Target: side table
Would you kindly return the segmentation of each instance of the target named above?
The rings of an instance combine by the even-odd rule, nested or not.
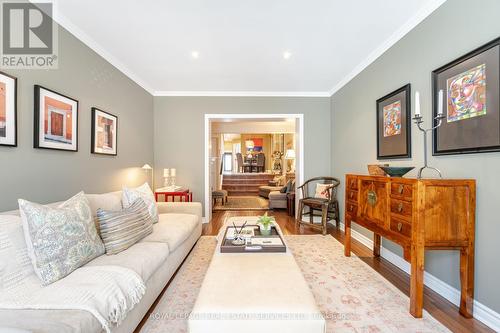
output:
[[[162,195],[164,196],[164,202],[168,202],[170,197],[172,202],[175,202],[175,198],[178,197],[180,202],[192,202],[192,192],[189,191],[189,189],[185,189],[183,188],[173,191],[166,189],[160,189],[162,188],[155,190],[155,199],[158,203],[159,199],[159,196]]]
[[[287,193],[287,212],[289,216],[295,216],[295,192],[291,192]]]

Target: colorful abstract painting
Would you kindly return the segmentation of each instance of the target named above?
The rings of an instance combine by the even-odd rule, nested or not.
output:
[[[384,137],[388,137],[398,135],[400,135],[402,130],[401,123],[401,101],[399,100],[383,107],[384,131]]]
[[[485,115],[487,111],[486,108],[486,67],[485,63],[480,65],[453,77],[447,80],[447,122],[453,122],[480,116]]]

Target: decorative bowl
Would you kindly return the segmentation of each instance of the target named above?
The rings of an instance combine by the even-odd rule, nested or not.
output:
[[[402,177],[410,171],[414,169],[416,167],[400,167],[380,166],[381,169],[384,170],[385,173],[391,177]]]

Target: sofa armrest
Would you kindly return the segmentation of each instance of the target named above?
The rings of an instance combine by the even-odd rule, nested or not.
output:
[[[171,213],[184,214],[189,214],[198,216],[201,223],[202,217],[202,207],[201,203],[197,202],[158,202],[157,205],[159,214]]]

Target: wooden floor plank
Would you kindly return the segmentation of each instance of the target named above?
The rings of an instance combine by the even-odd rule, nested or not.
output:
[[[426,287],[424,293],[424,309],[429,312],[432,316],[448,328],[453,332],[466,333],[464,332],[494,333],[494,331],[475,319],[468,319],[460,315],[456,306],[435,292]],[[409,297],[409,275],[388,261],[381,257],[377,258],[372,255],[373,251],[354,239],[352,241],[352,252],[354,253],[369,266],[380,274],[405,294]],[[228,217],[239,216],[254,216],[262,214],[262,212],[254,211],[221,211],[214,212],[210,223],[203,225],[203,235],[217,235],[220,228]],[[294,222],[293,218],[288,216],[285,211],[270,211],[269,215],[274,216],[277,222],[285,235],[302,234],[318,234],[318,231],[306,226],[297,227]],[[344,233],[336,229],[333,225],[329,227],[329,234],[342,243],[344,239]]]

